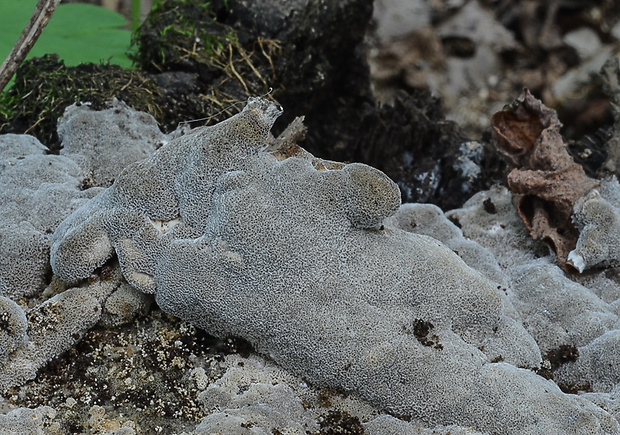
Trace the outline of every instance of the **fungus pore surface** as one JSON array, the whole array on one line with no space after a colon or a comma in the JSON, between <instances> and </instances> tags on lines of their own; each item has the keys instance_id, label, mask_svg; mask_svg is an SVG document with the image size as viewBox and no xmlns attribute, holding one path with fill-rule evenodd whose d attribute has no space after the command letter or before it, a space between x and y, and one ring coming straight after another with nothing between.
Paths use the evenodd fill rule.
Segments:
<instances>
[{"instance_id":1,"label":"fungus pore surface","mask_svg":"<svg viewBox=\"0 0 620 435\"><path fill-rule=\"evenodd\" d=\"M281 160L266 150L270 142L269 131L282 109L267 100L251 97L242 112L212 127L201 127L162 146L150 157L126 167L111 186L80 208L59 225L51 239L51 264L55 274L70 283L84 279L116 254L125 280L144 293L153 293L160 308L220 337L235 336L248 340L257 351L316 385L345 390L395 414L411 416L432 424L471 426L484 432L523 433L551 431L574 434L578 427L594 433L617 433L617 420L587 400L562 393L555 384L520 366L538 368L541 353L527 330L506 315L500 287L478 271L471 268L448 247L436 239L407 230L406 217L388 220L400 207L400 193L395 183L378 170L363 164L319 165L313 156L302 152ZM424 325L424 339L420 339L416 325ZM490 263L485 268L492 273L497 267Z\"/></svg>"}]
</instances>

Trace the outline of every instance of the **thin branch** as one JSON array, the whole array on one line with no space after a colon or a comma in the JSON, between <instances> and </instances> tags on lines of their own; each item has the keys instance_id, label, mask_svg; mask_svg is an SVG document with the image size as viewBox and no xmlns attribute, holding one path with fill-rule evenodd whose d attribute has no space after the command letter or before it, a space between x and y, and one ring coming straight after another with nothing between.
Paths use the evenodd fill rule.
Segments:
<instances>
[{"instance_id":1,"label":"thin branch","mask_svg":"<svg viewBox=\"0 0 620 435\"><path fill-rule=\"evenodd\" d=\"M24 60L34 45L43 30L49 21L54 11L61 0L39 0L35 10L28 24L23 31L13 49L4 62L0 67L0 92L2 92L19 66Z\"/></svg>"}]
</instances>

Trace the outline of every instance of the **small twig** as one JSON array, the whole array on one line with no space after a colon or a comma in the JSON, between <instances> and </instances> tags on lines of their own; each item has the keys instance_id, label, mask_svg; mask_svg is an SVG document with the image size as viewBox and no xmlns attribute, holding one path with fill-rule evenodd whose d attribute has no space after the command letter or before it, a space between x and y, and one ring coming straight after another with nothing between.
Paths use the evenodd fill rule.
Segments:
<instances>
[{"instance_id":1,"label":"small twig","mask_svg":"<svg viewBox=\"0 0 620 435\"><path fill-rule=\"evenodd\" d=\"M54 11L61 0L39 0L35 10L28 24L23 31L14 47L3 63L0 67L0 92L2 92L19 66L24 60L34 45L43 30L49 21Z\"/></svg>"}]
</instances>

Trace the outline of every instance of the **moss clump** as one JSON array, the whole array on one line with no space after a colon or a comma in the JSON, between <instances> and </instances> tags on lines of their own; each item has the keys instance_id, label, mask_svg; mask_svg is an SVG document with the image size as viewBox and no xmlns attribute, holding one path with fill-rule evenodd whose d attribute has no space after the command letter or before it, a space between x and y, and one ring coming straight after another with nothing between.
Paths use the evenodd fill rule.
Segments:
<instances>
[{"instance_id":1,"label":"moss clump","mask_svg":"<svg viewBox=\"0 0 620 435\"><path fill-rule=\"evenodd\" d=\"M132 44L138 46L132 58L140 68L151 73L178 71L197 74L200 87L199 91L209 102L208 109L202 116L210 117L223 112L222 118L230 116L237 111L229 108L230 105L244 100L249 96L264 94L272 87L278 87L274 63L281 52L281 47L278 41L243 32L223 23L228 11L224 5L216 6L212 3L201 0L162 0L151 12L134 36Z\"/></svg>"},{"instance_id":2,"label":"moss clump","mask_svg":"<svg viewBox=\"0 0 620 435\"><path fill-rule=\"evenodd\" d=\"M35 58L26 62L18 69L14 85L7 91L0 94L0 133L25 133L33 135L50 148L51 152L57 153L60 145L56 130L57 121L66 107L74 103L90 103L94 109L103 109L108 101L117 98L126 102L133 107L161 118L158 100L161 96L155 83L137 71L127 71L116 65L94 64L82 64L75 67L68 67L54 55L47 55L41 58Z\"/></svg>"},{"instance_id":3,"label":"moss clump","mask_svg":"<svg viewBox=\"0 0 620 435\"><path fill-rule=\"evenodd\" d=\"M174 70L195 70L197 63L208 63L210 58L217 58L221 50L236 40L235 33L217 22L217 10L208 2L192 0L163 0L155 6L145 21L137 31L132 40L132 45L138 46L138 51L132 55L133 60L143 69L150 72L160 72Z\"/></svg>"}]
</instances>

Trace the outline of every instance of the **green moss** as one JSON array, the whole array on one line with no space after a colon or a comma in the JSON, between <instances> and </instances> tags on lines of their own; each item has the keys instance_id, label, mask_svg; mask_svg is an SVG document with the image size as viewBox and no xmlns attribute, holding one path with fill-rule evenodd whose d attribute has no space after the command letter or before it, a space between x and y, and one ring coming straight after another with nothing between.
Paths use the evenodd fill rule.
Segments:
<instances>
[{"instance_id":1,"label":"green moss","mask_svg":"<svg viewBox=\"0 0 620 435\"><path fill-rule=\"evenodd\" d=\"M227 108L231 103L245 100L248 96L263 94L276 82L274 60L281 52L281 45L277 41L243 33L221 22L223 16L227 14L227 7L216 7L210 2L205 3L201 0L162 0L152 11L133 37L133 44L138 48L131 57L139 67L149 72L184 71L198 74L201 82L208 86L205 96L211 103L212 110L203 115L209 116ZM226 113L227 117L233 113Z\"/></svg>"},{"instance_id":2,"label":"green moss","mask_svg":"<svg viewBox=\"0 0 620 435\"><path fill-rule=\"evenodd\" d=\"M17 98L15 95L11 95L7 93L0 93L0 121L12 118L14 115L17 102Z\"/></svg>"},{"instance_id":3,"label":"green moss","mask_svg":"<svg viewBox=\"0 0 620 435\"><path fill-rule=\"evenodd\" d=\"M132 44L138 46L137 52L132 55L134 61L144 70L155 72L183 69L191 69L193 63L206 63L220 52L229 41L235 41L234 33L216 21L216 14L210 3L194 0L163 0L157 4L134 36Z\"/></svg>"},{"instance_id":4,"label":"green moss","mask_svg":"<svg viewBox=\"0 0 620 435\"><path fill-rule=\"evenodd\" d=\"M54 55L47 55L41 58L35 58L24 63L17 72L14 85L7 91L0 94L0 133L23 133L32 134L49 147L53 153L59 150L59 143L56 131L57 120L63 113L66 107L74 103L90 103L96 109L105 108L107 102L114 98L121 99L133 107L151 114L157 118L161 113L158 101L161 97L155 84L138 72L125 70L115 65L93 64L82 64L75 67L68 67Z\"/></svg>"}]
</instances>

